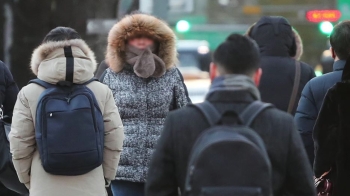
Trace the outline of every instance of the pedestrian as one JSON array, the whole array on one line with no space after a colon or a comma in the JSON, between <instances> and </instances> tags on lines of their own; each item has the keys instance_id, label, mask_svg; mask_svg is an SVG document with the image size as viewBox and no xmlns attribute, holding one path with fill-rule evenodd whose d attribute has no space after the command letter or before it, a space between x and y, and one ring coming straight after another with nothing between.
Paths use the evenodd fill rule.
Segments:
<instances>
[{"instance_id":1,"label":"pedestrian","mask_svg":"<svg viewBox=\"0 0 350 196\"><path fill-rule=\"evenodd\" d=\"M336 25L330 36L330 40L332 56L335 60L333 66L333 72L315 78L308 82L305 86L302 92L302 96L299 103L295 117L295 120L302 137L304 145L308 155L311 166L314 161L314 143L312 138L312 134L315 123L323 102L323 101L328 89L330 88L338 82L340 82L342 74L348 55L350 51L350 21L344 21Z\"/></svg>"},{"instance_id":2,"label":"pedestrian","mask_svg":"<svg viewBox=\"0 0 350 196\"><path fill-rule=\"evenodd\" d=\"M0 109L2 113L0 119L4 120L3 118L11 119L12 117L13 110L18 92L19 91L10 71L4 63L1 60L0 63ZM0 129L1 133L0 134L0 173L0 195L13 196L17 196L20 195L7 189L1 182L7 177L8 173L5 174L5 170L11 170L11 166L9 164L10 159L9 154L9 145L3 129ZM14 171L12 175L16 175ZM2 122L0 126L3 126Z\"/></svg>"},{"instance_id":3,"label":"pedestrian","mask_svg":"<svg viewBox=\"0 0 350 196\"><path fill-rule=\"evenodd\" d=\"M19 91L17 86L10 71L2 61L0 61L0 71L1 75L0 80L0 90L1 104L1 108L3 112L3 116L7 116L12 117L13 110L16 100L18 92Z\"/></svg>"},{"instance_id":4,"label":"pedestrian","mask_svg":"<svg viewBox=\"0 0 350 196\"><path fill-rule=\"evenodd\" d=\"M107 195L105 188L115 176L124 137L122 123L110 89L106 86L92 79L96 66L95 55L74 29L66 27L57 27L48 33L39 47L34 50L31 61L31 71L41 80L34 80L20 91L17 100L14 110L10 140L11 151L13 155L13 161L20 180L30 191L30 196L100 196ZM66 98L59 97L63 91ZM41 102L41 97L45 97L47 101ZM87 166L87 161L95 163ZM79 90L84 93L76 94ZM57 93L47 96L51 92ZM73 108L66 111L66 107ZM92 146L91 150L86 148ZM50 108L54 112L49 112ZM98 155L98 160L94 158Z\"/></svg>"},{"instance_id":5,"label":"pedestrian","mask_svg":"<svg viewBox=\"0 0 350 196\"><path fill-rule=\"evenodd\" d=\"M135 13L126 16L113 26L108 35L108 43L106 57L105 61L109 67L101 77L100 80L112 90L114 96L115 102L119 109L123 123L126 136L124 144L116 180L112 182L112 190L114 195L119 195L123 196L132 195L134 196L143 195L149 161L157 140L160 135L166 117L169 111L182 107L190 102L187 91L182 77L175 65L177 60L176 53L175 35L166 23L153 16L145 14Z\"/></svg>"},{"instance_id":6,"label":"pedestrian","mask_svg":"<svg viewBox=\"0 0 350 196\"><path fill-rule=\"evenodd\" d=\"M263 73L259 87L261 95L262 101L274 104L279 109L285 111L294 115L297 107L298 102L301 96L301 92L307 82L315 76L314 70L307 64L299 61L303 51L302 41L300 37L285 18L277 16L264 16L248 30L246 34L257 42L259 46L261 57L261 68Z\"/></svg>"},{"instance_id":7,"label":"pedestrian","mask_svg":"<svg viewBox=\"0 0 350 196\"><path fill-rule=\"evenodd\" d=\"M336 50L333 47L333 51L341 58L347 57L341 78L341 81L337 83L327 91L319 114L315 124L313 136L315 144L315 153L314 170L316 178L320 178L324 180L328 179L331 184L330 195L337 196L349 195L350 193L348 186L350 182L349 178L350 172L350 163L349 159L350 155L350 150L349 139L350 141L349 128L350 125L348 121L350 113L349 97L350 87L350 54L349 56L350 49L342 48L347 53ZM341 38L334 35L330 38L333 41ZM339 29L342 25L338 25L334 30L339 33ZM346 29L350 31L349 20ZM324 186L321 182L320 189ZM345 55L340 57L343 53ZM344 33L347 31L341 31Z\"/></svg>"},{"instance_id":8,"label":"pedestrian","mask_svg":"<svg viewBox=\"0 0 350 196\"><path fill-rule=\"evenodd\" d=\"M250 38L236 34L232 34L214 51L210 74L212 81L212 85L206 99L223 117L215 122L225 122L232 125L239 120L236 115L227 115L233 112L240 114L248 105L261 98L257 87L262 73L259 67L259 50L255 43ZM275 108L268 108L260 113L252 123L251 128L262 140L266 148L272 169L272 176L270 180L267 175L265 181L272 181L272 195L281 196L287 194L298 196L314 196L315 192L311 168L307 163L307 158L298 133L294 124L292 116ZM163 195L176 195L179 187L182 195L186 195L185 187L187 171L193 171L188 168L190 154L197 139L210 127L209 121L196 107L187 107L172 112L167 116L164 128L151 161L146 184L146 195L152 196ZM234 157L230 154L220 155L220 151L214 151L216 155L212 155L211 159L214 160L219 157ZM202 178L213 178L219 181L221 176L202 176ZM219 195L218 191L207 195ZM238 172L244 168L236 168ZM249 169L242 173L249 173ZM247 164L255 164L253 161ZM241 179L246 177L242 174Z\"/></svg>"},{"instance_id":9,"label":"pedestrian","mask_svg":"<svg viewBox=\"0 0 350 196\"><path fill-rule=\"evenodd\" d=\"M97 69L95 73L95 77L97 78L101 78L101 77L105 72L108 67L108 66L105 62L104 60L103 62L101 62Z\"/></svg>"}]
</instances>

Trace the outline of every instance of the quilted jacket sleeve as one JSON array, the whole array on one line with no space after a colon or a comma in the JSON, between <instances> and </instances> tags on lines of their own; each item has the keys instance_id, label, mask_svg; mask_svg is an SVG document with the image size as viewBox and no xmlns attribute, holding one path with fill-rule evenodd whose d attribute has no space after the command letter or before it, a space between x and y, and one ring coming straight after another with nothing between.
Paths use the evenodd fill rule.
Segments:
<instances>
[{"instance_id":1,"label":"quilted jacket sleeve","mask_svg":"<svg viewBox=\"0 0 350 196\"><path fill-rule=\"evenodd\" d=\"M175 100L174 107L172 108L177 109L183 107L190 103L191 103L191 101L189 97L186 85L185 85L183 77L179 70L176 68L174 69L176 69L175 73L176 81L174 88L174 102Z\"/></svg>"},{"instance_id":2,"label":"quilted jacket sleeve","mask_svg":"<svg viewBox=\"0 0 350 196\"><path fill-rule=\"evenodd\" d=\"M304 88L302 92L301 98L299 102L297 110L295 116L295 120L297 124L298 129L300 133L307 153L310 163L313 164L314 154L314 146L312 138L312 133L315 122L318 115L318 112L314 98L310 82L308 82Z\"/></svg>"},{"instance_id":3,"label":"quilted jacket sleeve","mask_svg":"<svg viewBox=\"0 0 350 196\"><path fill-rule=\"evenodd\" d=\"M11 131L9 135L11 154L12 152L14 166L17 172L20 182L27 184L30 182L30 172L32 160L36 145L33 118L29 106L28 101L24 93L24 90L22 89L18 96L14 109L12 123Z\"/></svg>"},{"instance_id":4,"label":"quilted jacket sleeve","mask_svg":"<svg viewBox=\"0 0 350 196\"><path fill-rule=\"evenodd\" d=\"M120 158L120 154L122 150L124 137L123 127L121 119L111 91L109 88L106 99L105 110L103 114L104 118L105 135L104 154L103 169L106 180L110 182L110 181L115 179L116 174L118 165Z\"/></svg>"}]
</instances>

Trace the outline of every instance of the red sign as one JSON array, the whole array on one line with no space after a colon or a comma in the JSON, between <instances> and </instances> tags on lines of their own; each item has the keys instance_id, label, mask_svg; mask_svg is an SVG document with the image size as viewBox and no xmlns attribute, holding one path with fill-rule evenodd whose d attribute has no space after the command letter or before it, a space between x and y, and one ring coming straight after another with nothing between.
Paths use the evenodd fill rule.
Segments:
<instances>
[{"instance_id":1,"label":"red sign","mask_svg":"<svg viewBox=\"0 0 350 196\"><path fill-rule=\"evenodd\" d=\"M307 11L306 15L306 19L311 22L315 22L316 23L324 21L335 22L339 20L341 16L341 12L338 10L309 10L311 11Z\"/></svg>"}]
</instances>

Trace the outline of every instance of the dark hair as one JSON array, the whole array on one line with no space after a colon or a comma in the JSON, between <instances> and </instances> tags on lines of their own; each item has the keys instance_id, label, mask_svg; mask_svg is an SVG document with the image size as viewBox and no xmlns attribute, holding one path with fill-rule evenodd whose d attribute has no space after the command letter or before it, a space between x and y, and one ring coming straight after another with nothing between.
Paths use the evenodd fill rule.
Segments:
<instances>
[{"instance_id":1,"label":"dark hair","mask_svg":"<svg viewBox=\"0 0 350 196\"><path fill-rule=\"evenodd\" d=\"M260 57L260 53L257 45L254 40L250 39L249 37L237 34L231 34L223 43L219 45L217 49L214 51L213 58L213 62L218 66L224 70L221 70L229 74L239 74L250 75L259 68Z\"/></svg>"},{"instance_id":2,"label":"dark hair","mask_svg":"<svg viewBox=\"0 0 350 196\"><path fill-rule=\"evenodd\" d=\"M330 43L336 54L338 58L342 60L346 60L348 57L350 53L350 20L348 20L340 23L335 26L330 36Z\"/></svg>"},{"instance_id":3,"label":"dark hair","mask_svg":"<svg viewBox=\"0 0 350 196\"><path fill-rule=\"evenodd\" d=\"M52 41L61 41L75 39L81 39L81 37L76 30L73 29L69 27L56 27L47 34L44 39L43 42L44 43Z\"/></svg>"}]
</instances>

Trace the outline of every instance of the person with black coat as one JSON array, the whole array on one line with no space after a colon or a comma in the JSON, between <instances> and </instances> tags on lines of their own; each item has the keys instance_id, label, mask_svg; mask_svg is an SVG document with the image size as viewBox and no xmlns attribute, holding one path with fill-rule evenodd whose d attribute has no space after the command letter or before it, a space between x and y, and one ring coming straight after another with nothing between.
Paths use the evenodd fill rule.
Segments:
<instances>
[{"instance_id":1,"label":"person with black coat","mask_svg":"<svg viewBox=\"0 0 350 196\"><path fill-rule=\"evenodd\" d=\"M333 87L329 89L326 95L315 125L313 136L315 144L315 156L314 167L315 177L319 178L327 172L326 178L329 178L332 185L332 196L341 196L350 195L350 191L349 187L350 181L350 143L349 145L350 138L350 134L349 130L350 126L349 120L350 112L350 55L347 60L342 74L341 81L336 83Z\"/></svg>"},{"instance_id":2,"label":"person with black coat","mask_svg":"<svg viewBox=\"0 0 350 196\"><path fill-rule=\"evenodd\" d=\"M17 86L13 79L12 75L9 70L6 66L1 60L0 62L0 101L2 106L0 106L3 113L2 115L5 116L12 117L13 110L17 97L18 91L19 91ZM13 192L8 189L2 184L0 179L0 195L9 196L18 196L19 194ZM4 144L6 138L2 137L0 140L1 141L0 148L5 148L7 144ZM0 168L0 170L5 170L5 168ZM1 136L4 136L2 132ZM0 174L1 176L1 171Z\"/></svg>"},{"instance_id":3,"label":"person with black coat","mask_svg":"<svg viewBox=\"0 0 350 196\"><path fill-rule=\"evenodd\" d=\"M12 116L13 109L17 98L17 95L19 91L10 71L9 70L1 60L0 62L0 98L2 102L1 102L4 117L5 116Z\"/></svg>"},{"instance_id":4,"label":"person with black coat","mask_svg":"<svg viewBox=\"0 0 350 196\"><path fill-rule=\"evenodd\" d=\"M306 154L299 135L294 124L292 116L275 108L271 108L265 110L257 116L252 125L252 129L258 133L264 142L272 165L273 196L282 196L286 194L293 196L315 196L315 191L311 168L307 161ZM147 196L161 196L178 195L178 188L183 195L184 191L187 168L191 150L196 140L205 130L209 128L209 124L201 112L193 107L187 106L170 113L167 117L165 123L164 128L149 166L148 177L146 183L145 192ZM213 81L212 85L206 100L210 102L219 112L223 114L228 111L237 111L239 114L247 106L254 101L260 99L260 94L256 86L259 82L261 74L261 70L259 67L259 51L253 40L241 35L233 34L215 50L213 57L214 61L211 65L211 77Z\"/></svg>"},{"instance_id":5,"label":"person with black coat","mask_svg":"<svg viewBox=\"0 0 350 196\"><path fill-rule=\"evenodd\" d=\"M307 82L315 76L314 70L307 64L303 62L299 62L300 57L302 54L302 42L300 37L285 18L277 16L264 16L256 23L249 28L246 34L257 42L260 50L261 58L261 68L263 73L259 88L262 101L274 104L279 109L290 113L294 116L301 93L301 92ZM294 83L297 63L300 63L300 77L299 84L297 87L297 92L296 97L289 109Z\"/></svg>"},{"instance_id":6,"label":"person with black coat","mask_svg":"<svg viewBox=\"0 0 350 196\"><path fill-rule=\"evenodd\" d=\"M341 81L341 78L348 54L350 53L350 21L343 21L335 26L330 36L330 42L331 46L330 50L332 54L334 61L333 68L333 72L317 77L309 81L304 88L302 92L302 96L299 103L295 116L295 120L302 137L303 142L309 158L310 163L313 164L314 160L314 143L312 137L313 130L315 123L323 102L325 96L329 88L335 85L336 83Z\"/></svg>"}]
</instances>

